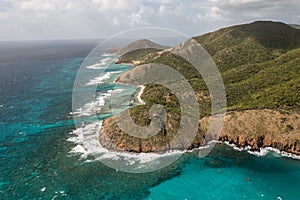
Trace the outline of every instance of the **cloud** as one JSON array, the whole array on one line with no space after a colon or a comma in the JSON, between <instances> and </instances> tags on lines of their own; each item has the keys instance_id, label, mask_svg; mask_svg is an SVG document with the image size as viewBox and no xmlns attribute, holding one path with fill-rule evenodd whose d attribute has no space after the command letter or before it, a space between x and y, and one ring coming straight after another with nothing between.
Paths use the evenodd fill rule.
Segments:
<instances>
[{"instance_id":1,"label":"cloud","mask_svg":"<svg viewBox=\"0 0 300 200\"><path fill-rule=\"evenodd\" d=\"M300 4L299 4L298 0L284 0L286 1L278 0L210 0L213 6L216 6L221 9L227 11L227 14L222 17L233 19L238 16L241 19L252 17L255 18L259 17L262 18L285 19L290 19L291 16L296 14L300 8Z\"/></svg>"},{"instance_id":2,"label":"cloud","mask_svg":"<svg viewBox=\"0 0 300 200\"><path fill-rule=\"evenodd\" d=\"M215 7L212 7L208 10L204 16L200 14L197 15L197 18L201 20L224 20L225 18L223 17L226 12L218 7L214 6Z\"/></svg>"},{"instance_id":3,"label":"cloud","mask_svg":"<svg viewBox=\"0 0 300 200\"><path fill-rule=\"evenodd\" d=\"M11 8L0 12L0 21L1 25L0 40L13 39L34 39L79 38L102 37L116 31L119 27L130 28L131 24L127 21L133 21L137 22L137 16L133 14L139 11L138 0L132 0L129 2L125 0L47 0L43 1L37 0L11 0Z\"/></svg>"},{"instance_id":4,"label":"cloud","mask_svg":"<svg viewBox=\"0 0 300 200\"><path fill-rule=\"evenodd\" d=\"M0 40L41 39L76 38L103 38L127 29L148 26L155 26L169 28L184 32L189 35L195 35L233 24L266 19L283 21L293 23L300 23L299 13L300 5L296 0L206 0L199 1L197 0L42 0L0 0Z\"/></svg>"},{"instance_id":5,"label":"cloud","mask_svg":"<svg viewBox=\"0 0 300 200\"><path fill-rule=\"evenodd\" d=\"M157 3L162 5L167 4L173 4L177 0L149 0L149 2L152 2Z\"/></svg>"},{"instance_id":6,"label":"cloud","mask_svg":"<svg viewBox=\"0 0 300 200\"><path fill-rule=\"evenodd\" d=\"M54 1L41 1L43 2L36 0L28 0L30 1L25 1L18 4L17 5L20 10L24 10L39 11L56 11L58 8Z\"/></svg>"}]
</instances>

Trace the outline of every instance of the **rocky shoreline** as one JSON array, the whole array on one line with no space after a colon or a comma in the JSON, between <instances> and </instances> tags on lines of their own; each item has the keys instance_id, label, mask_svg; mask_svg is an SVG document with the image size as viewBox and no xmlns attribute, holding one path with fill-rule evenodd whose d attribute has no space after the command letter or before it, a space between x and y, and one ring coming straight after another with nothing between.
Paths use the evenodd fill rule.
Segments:
<instances>
[{"instance_id":1,"label":"rocky shoreline","mask_svg":"<svg viewBox=\"0 0 300 200\"><path fill-rule=\"evenodd\" d=\"M296 155L300 156L300 117L299 113L293 112L287 112L276 110L265 109L263 110L249 110L238 112L230 112L226 117L224 127L221 136L217 139L222 142L227 142L236 146L240 148L250 147L250 151L260 151L261 148L266 148L268 147L276 149L282 152L290 153ZM202 119L202 123L207 123L208 118Z\"/></svg>"},{"instance_id":2,"label":"rocky shoreline","mask_svg":"<svg viewBox=\"0 0 300 200\"><path fill-rule=\"evenodd\" d=\"M218 141L224 142L228 142L229 144L233 144L237 147L243 149L247 147L249 147L251 152L259 152L263 148L272 148L285 153L292 154L298 156L300 156L300 144L296 142L287 142L283 143L281 142L264 140L264 136L262 136L257 139L253 138L246 140L241 136L236 137L238 138L231 138L231 136L225 135L226 136L221 136Z\"/></svg>"},{"instance_id":3,"label":"rocky shoreline","mask_svg":"<svg viewBox=\"0 0 300 200\"><path fill-rule=\"evenodd\" d=\"M222 142L227 142L234 145L239 148L249 147L251 152L259 152L261 148L271 147L280 151L293 154L299 156L300 154L300 128L300 113L282 113L279 111L265 109L263 110L249 110L238 112L230 112L226 115L224 127L221 135L213 139ZM112 150L118 150L138 153L157 152L161 152L168 151L175 148L169 148L166 140L162 137L143 139L133 138L122 131L114 122L114 117L104 120L99 138L100 143L105 147ZM210 121L210 117L205 117L200 120L200 129L189 149L189 150L200 147L204 145L206 131Z\"/></svg>"},{"instance_id":4,"label":"rocky shoreline","mask_svg":"<svg viewBox=\"0 0 300 200\"><path fill-rule=\"evenodd\" d=\"M233 111L227 113L225 120L224 127L220 136L211 139L223 142L227 142L241 148L250 147L250 151L256 152L263 148L269 147L284 152L300 156L300 111L295 111L268 109L257 109L255 110ZM179 149L176 147L171 147L169 143L171 139L161 133L156 136L146 139L135 138L125 133L116 125L114 116L104 120L101 131L99 135L99 141L104 147L109 149L139 153L156 152L165 152L174 149ZM204 117L199 122L199 130L194 140L188 149L191 150L205 145L205 135L211 119L210 117ZM143 72L136 70L131 70L126 72L117 78L116 82L123 84L131 84L136 85L134 80ZM143 106L145 102L141 98L145 88L142 86L137 95L137 101ZM178 121L174 120L170 120L167 127L162 132L170 132L170 127L175 127ZM169 116L170 119L177 117Z\"/></svg>"},{"instance_id":5,"label":"rocky shoreline","mask_svg":"<svg viewBox=\"0 0 300 200\"><path fill-rule=\"evenodd\" d=\"M299 111L295 111L264 109L258 109L256 110L232 111L227 113L223 129L221 135L211 139L223 142L227 142L234 145L239 148L249 147L251 152L259 152L261 148L273 148L283 152L290 153L299 156L300 154L300 115ZM169 140L162 135L146 139L133 138L122 131L115 123L115 118L113 117L104 120L99 138L100 143L105 147L112 150L118 150L138 153L157 152L162 152L177 148L175 147L171 147L168 143ZM199 122L199 130L194 140L189 148L189 150L203 146L205 141L205 135L211 119L210 117L204 117ZM134 84L135 77L134 75L138 76L142 72L135 70L133 74L132 70L123 74L117 78L116 82L123 84ZM145 102L141 99L145 87L141 87L138 93L136 99L143 106ZM175 126L176 122L172 121L168 125ZM164 131L169 131L167 126Z\"/></svg>"},{"instance_id":6,"label":"rocky shoreline","mask_svg":"<svg viewBox=\"0 0 300 200\"><path fill-rule=\"evenodd\" d=\"M239 148L250 147L250 151L256 152L263 148L269 147L284 152L300 156L300 111L294 111L267 109L258 109L256 110L232 111L227 113L225 120L224 127L220 136L211 139L223 142L227 142L234 145ZM104 120L101 131L99 135L99 141L104 147L109 149L139 153L156 152L165 152L174 149L179 149L176 147L171 147L169 143L171 139L161 133L156 136L146 139L135 138L125 133L116 125L114 116ZM209 125L211 117L204 117L199 122L199 130L194 140L188 149L191 150L205 145L205 134ZM116 82L124 84L135 84L134 80L141 72L137 70L134 70L134 74L131 69L130 72L126 72L117 78ZM141 98L145 87L141 87L137 95L137 100L142 106L145 102ZM162 132L171 132L169 127L176 126L176 120L170 120L167 127ZM169 116L170 119L177 117Z\"/></svg>"}]
</instances>

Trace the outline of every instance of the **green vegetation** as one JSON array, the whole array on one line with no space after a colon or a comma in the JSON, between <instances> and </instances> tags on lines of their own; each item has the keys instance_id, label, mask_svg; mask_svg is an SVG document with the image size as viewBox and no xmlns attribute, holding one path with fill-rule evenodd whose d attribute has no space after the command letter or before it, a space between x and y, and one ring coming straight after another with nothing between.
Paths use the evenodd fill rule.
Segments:
<instances>
[{"instance_id":1,"label":"green vegetation","mask_svg":"<svg viewBox=\"0 0 300 200\"><path fill-rule=\"evenodd\" d=\"M147 100L145 105L141 105L134 107L130 109L130 114L137 125L143 126L150 125L151 120L149 114L150 107L155 104L161 105L165 109L168 114L166 124L170 125L172 126L166 126L158 135L161 139L153 138L149 138L154 140L153 144L157 145L156 142L161 143L163 139L168 141L172 139L176 134L179 127L180 117L180 110L179 103L176 97L170 91L170 90L160 85L150 84L146 86L142 98ZM164 143L160 145L164 146Z\"/></svg>"},{"instance_id":2,"label":"green vegetation","mask_svg":"<svg viewBox=\"0 0 300 200\"><path fill-rule=\"evenodd\" d=\"M223 73L223 76L225 83L228 105L230 110L273 108L290 108L299 106L300 98L299 94L300 84L300 56L300 48L271 61L260 63L261 64L242 66ZM285 59L289 56L289 60Z\"/></svg>"},{"instance_id":3,"label":"green vegetation","mask_svg":"<svg viewBox=\"0 0 300 200\"><path fill-rule=\"evenodd\" d=\"M226 28L193 38L198 42L206 49L216 63L223 78L225 86L227 99L227 109L231 111L239 111L259 109L277 109L281 113L289 113L290 110L299 111L300 104L300 31L286 24L274 22L254 22L254 23ZM146 85L142 98L146 105L140 105L130 109L131 116L138 125L148 125L150 121L148 112L151 106L155 104L159 104L163 106L167 112L167 123L161 133L148 139L142 140L126 135L126 141L130 141L126 148L139 152L144 151L146 152L159 150L168 144L176 132L179 126L180 116L180 106L174 94L166 88L160 85ZM132 63L136 65L151 63L159 63L167 65L173 68L181 74L187 79L194 90L198 100L200 108L200 117L205 120L203 117L211 115L211 104L209 92L204 81L194 67L182 58L168 51L153 49L144 49L142 50L136 50L123 55L120 59L120 62ZM198 147L204 137L205 130L200 127L198 133L190 148ZM117 141L122 141L124 137L122 133L118 133L112 128L106 133ZM283 125L286 132L296 131L296 127L291 124ZM266 131L262 125L257 125L255 133L261 134ZM248 133L243 130L233 128L231 134ZM255 138L257 145L261 145L260 134ZM282 123L286 123L287 119L286 115L278 120ZM245 126L249 129L243 122L239 127ZM136 145L141 148L135 149ZM242 117L243 121L248 119ZM240 116L233 116L234 119ZM252 123L251 120L246 123ZM261 122L265 122L262 118Z\"/></svg>"},{"instance_id":4,"label":"green vegetation","mask_svg":"<svg viewBox=\"0 0 300 200\"><path fill-rule=\"evenodd\" d=\"M126 53L119 58L118 63L130 63L137 60L142 60L147 58L144 57L148 56L152 56L151 55L156 53L162 50L150 48L145 48L147 49L140 49L128 52L129 53Z\"/></svg>"},{"instance_id":5,"label":"green vegetation","mask_svg":"<svg viewBox=\"0 0 300 200\"><path fill-rule=\"evenodd\" d=\"M256 22L249 24L236 26L225 28L215 32L193 38L204 46L204 47L212 56L222 74L226 90L228 105L229 110L261 109L266 108L282 108L286 109L299 107L300 103L300 30L295 29L286 24L275 22ZM123 56L122 59L130 60L140 58L141 64L150 63L161 63L173 67L187 79L197 94L200 106L202 116L210 113L210 100L206 85L197 72L191 65L178 56L173 54L169 51L159 52L151 52L145 56L146 51L135 51ZM157 87L157 91L152 87L149 91L144 93L142 97L147 104L163 103L161 98L152 98L159 97L158 93L164 94L165 92L161 87ZM172 109L177 109L173 105Z\"/></svg>"},{"instance_id":6,"label":"green vegetation","mask_svg":"<svg viewBox=\"0 0 300 200\"><path fill-rule=\"evenodd\" d=\"M222 29L218 31L193 38L197 41L209 52L222 72L245 64L258 63L265 61L271 60L289 51L300 47L300 31L285 24L277 22L263 22L259 21L250 24L240 25Z\"/></svg>"}]
</instances>

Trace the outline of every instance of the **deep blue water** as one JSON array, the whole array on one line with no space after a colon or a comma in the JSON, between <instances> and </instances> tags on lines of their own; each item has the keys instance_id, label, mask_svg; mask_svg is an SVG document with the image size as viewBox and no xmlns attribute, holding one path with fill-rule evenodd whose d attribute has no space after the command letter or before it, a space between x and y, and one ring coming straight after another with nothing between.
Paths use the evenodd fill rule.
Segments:
<instances>
[{"instance_id":1,"label":"deep blue water","mask_svg":"<svg viewBox=\"0 0 300 200\"><path fill-rule=\"evenodd\" d=\"M1 43L0 48L0 171L0 199L231 199L287 199L296 200L300 199L300 161L284 158L271 154L263 157L259 157L243 152L236 151L225 145L218 145L205 159L197 158L197 152L187 153L171 166L155 172L144 174L133 174L117 171L108 167L97 161L93 162L87 162L79 156L68 153L77 145L68 141L71 133L75 128L71 113L72 109L72 91L77 72L84 58L97 43L93 41L57 41L55 42L47 42ZM112 76L109 84L104 84L97 90L104 92L112 89ZM128 70L129 66L115 66L116 70L124 71ZM130 87L126 89L135 91ZM102 115L106 117L110 115Z\"/></svg>"}]
</instances>

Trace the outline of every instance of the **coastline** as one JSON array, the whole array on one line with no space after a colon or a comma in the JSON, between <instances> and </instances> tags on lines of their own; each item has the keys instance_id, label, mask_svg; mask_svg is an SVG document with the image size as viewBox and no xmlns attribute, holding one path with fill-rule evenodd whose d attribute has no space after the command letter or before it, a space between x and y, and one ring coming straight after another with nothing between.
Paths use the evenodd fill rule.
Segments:
<instances>
[{"instance_id":1,"label":"coastline","mask_svg":"<svg viewBox=\"0 0 300 200\"><path fill-rule=\"evenodd\" d=\"M221 144L223 144L227 145L231 147L236 151L245 151L250 154L253 155L260 157L266 156L269 153L273 153L276 155L283 157L292 158L290 159L300 160L300 155L295 154L286 152L285 151L281 151L275 148L271 147L260 147L259 150L251 150L251 146L239 147L238 145L230 143L231 142L226 141L222 142L223 141L211 141L213 142Z\"/></svg>"},{"instance_id":2,"label":"coastline","mask_svg":"<svg viewBox=\"0 0 300 200\"><path fill-rule=\"evenodd\" d=\"M235 151L246 152L249 154L259 157L263 157L271 153L276 156L289 158L300 161L300 155L298 155L279 150L275 148L269 147L262 147L257 150L252 150L251 147L252 146L240 147L238 145L231 143L227 141L211 140L213 141L208 142L208 144L204 146L185 151L185 152L189 152L191 153L197 150L198 151L204 150L211 148L215 148L213 147L217 144L221 144L226 145L230 147ZM201 155L199 154L200 156L198 157L201 157Z\"/></svg>"},{"instance_id":3,"label":"coastline","mask_svg":"<svg viewBox=\"0 0 300 200\"><path fill-rule=\"evenodd\" d=\"M211 148L213 143L219 144L223 144L227 145L231 147L236 151L244 151L252 155L259 157L263 157L270 153L273 153L278 156L298 160L300 160L300 154L291 153L287 151L280 150L280 149L269 146L255 146L255 148L249 144L245 144L244 146L239 143L242 137L237 136L236 140L228 135L224 135L217 140L213 140L208 143L208 145L204 146L193 147L189 150L182 151L178 149L171 149L163 153L161 151L157 152L153 151L143 151L139 152L123 150L122 155L130 157L134 155L153 155L162 156L169 155L173 152L176 154L180 152L183 153L187 152L200 151L203 149ZM136 100L142 105L146 104L141 97L145 89L145 85L139 85L139 91L136 95ZM122 152L122 149L115 148L111 148L100 143L103 146L100 148L103 148L110 152L120 153L120 149ZM118 81L119 77L123 74L117 77L114 81L115 83L129 85L129 84ZM99 133L103 130L104 123L101 123L100 126ZM78 149L78 152L82 151L82 149ZM99 141L99 135L97 141ZM251 140L255 140L253 137ZM285 144L281 146L286 146Z\"/></svg>"},{"instance_id":4,"label":"coastline","mask_svg":"<svg viewBox=\"0 0 300 200\"><path fill-rule=\"evenodd\" d=\"M299 113L282 114L275 110L262 109L264 110L249 110L238 112L233 112L226 116L230 118L227 128L220 137L215 139L219 142L231 145L234 145L234 149L239 150L248 150L249 153L261 156L267 152L265 151L271 151L286 157L297 159L300 159L300 145L294 141L290 140L284 140L287 138L281 134L285 132L286 127L292 125L295 127L295 121L300 115ZM104 147L113 151L116 150L126 151L129 153L154 153L158 148L158 146L143 140L143 141L134 144L134 142L127 146L128 141L125 133L121 132L118 128L113 126L112 119L105 119L101 127L102 134L100 132L99 143L104 146ZM144 85L139 85L139 91L136 95L136 99L140 105L145 105L145 103L141 97L144 91L145 87ZM133 83L129 82L124 79L125 72L117 77L114 82L121 84L132 85ZM189 149L191 150L205 147L201 146L203 142L199 137L193 143ZM272 127L272 130L266 129L266 125L272 126L278 123L280 127ZM200 122L206 124L210 120L204 117ZM277 132L276 137L272 138L273 132ZM244 123L244 119L248 119L249 123ZM205 132L206 127L200 128ZM296 116L289 119L292 115L298 115ZM263 119L265 120L256 120L259 118ZM110 137L114 141L109 141ZM271 121L267 122L268 119L272 119ZM287 134L291 134L289 131Z\"/></svg>"},{"instance_id":5,"label":"coastline","mask_svg":"<svg viewBox=\"0 0 300 200\"><path fill-rule=\"evenodd\" d=\"M136 95L136 100L137 100L139 104L144 105L145 105L145 103L142 99L141 97L144 91L145 87L144 85L139 85L138 87L140 88L138 93ZM122 85L130 85L132 84L124 83L121 81L120 82L120 78L125 72L121 74L117 77L116 76L115 80L112 82L115 83ZM133 68L134 66L134 64L130 63L118 63L116 64L129 65Z\"/></svg>"}]
</instances>

